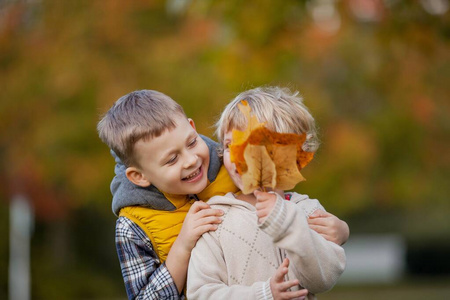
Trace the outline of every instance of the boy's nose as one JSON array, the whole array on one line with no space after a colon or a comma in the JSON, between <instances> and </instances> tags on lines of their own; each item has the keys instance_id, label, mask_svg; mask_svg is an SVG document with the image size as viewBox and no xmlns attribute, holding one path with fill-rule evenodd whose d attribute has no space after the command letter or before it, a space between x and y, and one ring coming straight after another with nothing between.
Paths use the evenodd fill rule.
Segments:
<instances>
[{"instance_id":1,"label":"boy's nose","mask_svg":"<svg viewBox=\"0 0 450 300\"><path fill-rule=\"evenodd\" d=\"M197 160L198 160L198 156L194 153L192 153L188 152L184 167L187 168L188 168L196 164Z\"/></svg>"}]
</instances>

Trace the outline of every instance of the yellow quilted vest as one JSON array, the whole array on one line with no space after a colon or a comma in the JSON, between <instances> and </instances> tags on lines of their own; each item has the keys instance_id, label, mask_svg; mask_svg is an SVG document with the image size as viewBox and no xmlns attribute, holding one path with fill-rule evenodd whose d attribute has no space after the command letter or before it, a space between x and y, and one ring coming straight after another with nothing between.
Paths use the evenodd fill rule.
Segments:
<instances>
[{"instance_id":1,"label":"yellow quilted vest","mask_svg":"<svg viewBox=\"0 0 450 300\"><path fill-rule=\"evenodd\" d=\"M120 210L119 216L125 216L137 224L147 235L151 241L154 249L158 256L162 264L165 261L172 245L180 232L183 222L187 213L195 200L190 200L187 196L173 195L163 193L165 197L177 208L172 211L157 210L139 206L131 206L125 207ZM229 176L224 166L222 166L215 180L206 187L201 193L197 194L199 199L206 201L213 196L220 195L224 195L229 192L237 192L238 190Z\"/></svg>"}]
</instances>

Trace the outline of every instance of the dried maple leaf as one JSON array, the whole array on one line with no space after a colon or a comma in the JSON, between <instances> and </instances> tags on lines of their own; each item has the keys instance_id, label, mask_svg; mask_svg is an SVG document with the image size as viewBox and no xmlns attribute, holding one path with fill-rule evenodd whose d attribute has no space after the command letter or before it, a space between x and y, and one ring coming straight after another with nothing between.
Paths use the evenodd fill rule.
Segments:
<instances>
[{"instance_id":1,"label":"dried maple leaf","mask_svg":"<svg viewBox=\"0 0 450 300\"><path fill-rule=\"evenodd\" d=\"M277 145L273 146L272 154L271 156L276 166L276 189L285 190L289 190L294 188L296 184L300 182L305 180L300 172L296 162L297 146L292 144L290 145L281 146Z\"/></svg>"},{"instance_id":2,"label":"dried maple leaf","mask_svg":"<svg viewBox=\"0 0 450 300\"><path fill-rule=\"evenodd\" d=\"M260 123L256 117L250 113L251 109L246 100L239 102L238 107L243 114L247 120L247 125L245 131L233 130L232 133L232 138L233 142L230 146L230 158L232 162L235 162L237 170L240 175L247 170L247 164L245 163L244 152L247 145L247 141L249 137L253 130L260 128L264 128L264 123Z\"/></svg>"},{"instance_id":3,"label":"dried maple leaf","mask_svg":"<svg viewBox=\"0 0 450 300\"><path fill-rule=\"evenodd\" d=\"M302 146L306 139L306 134L286 134L274 132L264 127L264 123L260 123L255 116L251 114L251 110L246 101L243 101L238 107L248 120L248 125L244 131L233 130L232 135L233 141L230 147L230 159L236 166L238 172L241 176L243 187L243 193L248 194L259 188L266 188L286 190L294 188L297 183L305 180L300 172L312 159L315 153L303 151Z\"/></svg>"},{"instance_id":4,"label":"dried maple leaf","mask_svg":"<svg viewBox=\"0 0 450 300\"><path fill-rule=\"evenodd\" d=\"M245 195L252 192L260 187L267 188L274 188L276 184L277 175L275 162L273 162L268 153L266 147L258 145L252 145L248 144L244 152L244 158L248 165L248 169L241 177L243 183L243 189L242 191Z\"/></svg>"}]
</instances>

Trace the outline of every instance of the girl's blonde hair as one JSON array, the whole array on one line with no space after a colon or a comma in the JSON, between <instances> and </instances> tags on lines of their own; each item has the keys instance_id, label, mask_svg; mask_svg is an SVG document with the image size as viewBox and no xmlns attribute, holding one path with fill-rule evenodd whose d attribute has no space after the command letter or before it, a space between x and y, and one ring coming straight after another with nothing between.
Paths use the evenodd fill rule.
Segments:
<instances>
[{"instance_id":1,"label":"girl's blonde hair","mask_svg":"<svg viewBox=\"0 0 450 300\"><path fill-rule=\"evenodd\" d=\"M313 152L318 149L319 143L314 119L303 102L303 100L298 91L292 93L288 88L274 87L259 87L241 93L230 102L225 108L216 124L216 134L218 141L222 144L225 133L234 129L243 131L247 125L247 121L245 117L239 109L238 105L241 101L246 100L251 109L251 113L255 115L260 122L265 122L266 127L270 130L281 133L290 133L301 134L306 133L307 138L302 147L304 151Z\"/></svg>"}]
</instances>

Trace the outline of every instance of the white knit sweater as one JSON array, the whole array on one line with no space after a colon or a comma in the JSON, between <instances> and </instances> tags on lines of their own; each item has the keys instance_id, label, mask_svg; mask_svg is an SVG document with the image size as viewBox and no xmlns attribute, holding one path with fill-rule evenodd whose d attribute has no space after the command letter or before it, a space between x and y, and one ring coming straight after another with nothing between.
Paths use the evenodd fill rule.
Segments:
<instances>
[{"instance_id":1,"label":"white knit sweater","mask_svg":"<svg viewBox=\"0 0 450 300\"><path fill-rule=\"evenodd\" d=\"M278 196L274 209L263 224L258 225L254 206L246 202L237 199L230 192L226 195L213 197L208 202L211 207L222 209L225 213L223 221L215 232L205 233L198 241L192 252L188 270L187 289L187 296L188 300L201 299L225 299L229 300L240 299L272 299L269 281L286 256L290 261L289 271L286 280L299 279L300 285L296 289L306 288L310 293L307 299L315 299L314 294L327 291L332 288L345 268L345 254L343 248L326 240L316 232L310 229L307 223L307 217L317 209L324 209L318 201L310 199L305 195L293 194L290 201L285 200Z\"/></svg>"}]
</instances>

